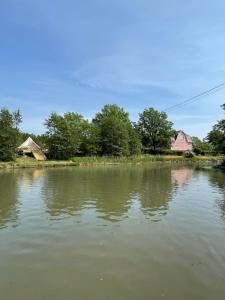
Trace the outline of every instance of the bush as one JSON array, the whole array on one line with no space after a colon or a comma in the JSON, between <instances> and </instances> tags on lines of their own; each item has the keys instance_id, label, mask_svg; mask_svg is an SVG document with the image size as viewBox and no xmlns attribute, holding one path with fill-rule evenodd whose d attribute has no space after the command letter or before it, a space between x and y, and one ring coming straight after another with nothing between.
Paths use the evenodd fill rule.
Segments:
<instances>
[{"instance_id":1,"label":"bush","mask_svg":"<svg viewBox=\"0 0 225 300\"><path fill-rule=\"evenodd\" d=\"M193 150L196 155L198 155L202 154L202 153L201 149L197 148L193 148L195 149Z\"/></svg>"},{"instance_id":2,"label":"bush","mask_svg":"<svg viewBox=\"0 0 225 300\"><path fill-rule=\"evenodd\" d=\"M160 155L168 155L181 156L183 155L183 151L174 150L166 149L159 149L161 150L157 149L159 150L146 149L145 147L144 152L145 154Z\"/></svg>"},{"instance_id":3,"label":"bush","mask_svg":"<svg viewBox=\"0 0 225 300\"><path fill-rule=\"evenodd\" d=\"M187 158L193 158L194 157L194 153L191 151L185 151L183 154L184 157Z\"/></svg>"}]
</instances>

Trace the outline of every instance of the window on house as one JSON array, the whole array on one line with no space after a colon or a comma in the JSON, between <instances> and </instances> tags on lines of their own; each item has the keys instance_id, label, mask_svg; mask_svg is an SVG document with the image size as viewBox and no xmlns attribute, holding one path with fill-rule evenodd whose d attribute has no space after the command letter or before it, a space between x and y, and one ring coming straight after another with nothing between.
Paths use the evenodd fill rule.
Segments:
<instances>
[{"instance_id":1,"label":"window on house","mask_svg":"<svg viewBox=\"0 0 225 300\"><path fill-rule=\"evenodd\" d=\"M179 135L178 138L178 140L183 140L184 139L183 135Z\"/></svg>"}]
</instances>

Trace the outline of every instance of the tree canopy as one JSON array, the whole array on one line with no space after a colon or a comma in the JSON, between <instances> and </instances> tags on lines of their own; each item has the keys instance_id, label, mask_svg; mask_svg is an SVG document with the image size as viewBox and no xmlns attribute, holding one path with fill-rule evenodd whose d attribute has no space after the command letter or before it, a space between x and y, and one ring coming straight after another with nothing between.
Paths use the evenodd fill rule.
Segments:
<instances>
[{"instance_id":1,"label":"tree canopy","mask_svg":"<svg viewBox=\"0 0 225 300\"><path fill-rule=\"evenodd\" d=\"M22 121L22 118L19 110L16 111L11 113L7 108L2 108L0 111L0 160L3 161L10 161L15 160L16 154L16 149L18 145L19 139L19 126Z\"/></svg>"},{"instance_id":2,"label":"tree canopy","mask_svg":"<svg viewBox=\"0 0 225 300\"><path fill-rule=\"evenodd\" d=\"M102 155L118 156L127 155L131 154L131 153L135 154L140 151L140 143L138 134L134 127L129 118L129 114L117 105L113 104L114 105L106 105L102 108L101 112L97 113L93 121L95 128L99 131L100 139L100 150Z\"/></svg>"},{"instance_id":3,"label":"tree canopy","mask_svg":"<svg viewBox=\"0 0 225 300\"><path fill-rule=\"evenodd\" d=\"M49 151L49 157L56 159L66 159L76 155L79 153L79 149L82 142L83 134L84 130L83 130L87 123L87 122L80 114L74 113L67 113L62 116L56 113L52 113L45 123L47 130L46 134Z\"/></svg>"},{"instance_id":4,"label":"tree canopy","mask_svg":"<svg viewBox=\"0 0 225 300\"><path fill-rule=\"evenodd\" d=\"M0 160L4 161L15 159L17 146L30 136L35 141L43 148L48 150L48 157L51 159L68 159L74 156L100 155L113 156L123 156L139 154L142 152L148 152L170 148L171 142L171 138L175 136L175 131L173 128L173 123L169 121L166 113L158 111L151 107L146 109L139 115L139 119L137 123L130 122L129 114L124 109L115 104L108 104L103 107L100 112L97 113L92 121L88 121L81 115L74 112L70 112L60 115L54 112L45 121L46 132L41 135L37 135L19 131L19 126L22 121L20 111L10 112L5 107L0 112ZM221 152L225 153L225 121L224 119L217 122L205 140L201 140L196 137L192 137L194 145L194 151L198 154L203 154L209 151ZM225 104L221 107L225 110Z\"/></svg>"},{"instance_id":5,"label":"tree canopy","mask_svg":"<svg viewBox=\"0 0 225 300\"><path fill-rule=\"evenodd\" d=\"M204 140L202 140L195 136L193 136L192 139L193 145L193 149L196 154L200 154L203 155L207 152L210 152L212 149L211 145L206 141Z\"/></svg>"},{"instance_id":6,"label":"tree canopy","mask_svg":"<svg viewBox=\"0 0 225 300\"><path fill-rule=\"evenodd\" d=\"M145 148L150 149L156 150L158 148L165 148L170 146L171 142L171 138L174 136L175 132L172 127L173 123L169 121L166 113L164 112L160 112L156 110L153 108L147 108L141 113L139 115L138 127L142 138L142 143Z\"/></svg>"},{"instance_id":7,"label":"tree canopy","mask_svg":"<svg viewBox=\"0 0 225 300\"><path fill-rule=\"evenodd\" d=\"M212 146L214 151L219 152L225 153L225 119L223 119L219 121L213 126L213 128L208 134L206 138L206 139ZM222 107L225 113L225 104L223 104Z\"/></svg>"}]
</instances>

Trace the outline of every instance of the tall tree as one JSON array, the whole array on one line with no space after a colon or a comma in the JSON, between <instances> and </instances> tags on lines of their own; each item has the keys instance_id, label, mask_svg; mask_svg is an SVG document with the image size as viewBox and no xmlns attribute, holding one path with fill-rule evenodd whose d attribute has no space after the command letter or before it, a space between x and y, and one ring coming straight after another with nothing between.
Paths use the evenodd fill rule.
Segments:
<instances>
[{"instance_id":1,"label":"tall tree","mask_svg":"<svg viewBox=\"0 0 225 300\"><path fill-rule=\"evenodd\" d=\"M82 139L80 147L80 154L83 155L87 155L91 156L96 155L100 153L100 136L98 128L95 127L92 122L87 122L83 124Z\"/></svg>"},{"instance_id":2,"label":"tall tree","mask_svg":"<svg viewBox=\"0 0 225 300\"><path fill-rule=\"evenodd\" d=\"M3 161L8 161L15 160L16 156L16 147L18 146L19 136L19 125L22 121L22 117L19 111L19 110L15 112L11 113L10 112L7 108L4 108L0 110L0 160Z\"/></svg>"},{"instance_id":3,"label":"tall tree","mask_svg":"<svg viewBox=\"0 0 225 300\"><path fill-rule=\"evenodd\" d=\"M131 133L134 134L131 122L129 119L129 114L117 105L113 104L114 105L106 105L102 108L101 112L97 113L93 121L94 126L99 130L100 138L100 147L102 155L120 156L124 155L128 155L134 151L130 149L132 136Z\"/></svg>"},{"instance_id":4,"label":"tall tree","mask_svg":"<svg viewBox=\"0 0 225 300\"><path fill-rule=\"evenodd\" d=\"M49 151L49 157L56 159L67 159L79 154L80 148L82 141L83 136L82 135L87 122L82 116L76 113L67 113L62 116L55 113L52 113L45 123L47 130L46 134Z\"/></svg>"},{"instance_id":5,"label":"tall tree","mask_svg":"<svg viewBox=\"0 0 225 300\"><path fill-rule=\"evenodd\" d=\"M214 150L214 151L219 152L225 153L225 119L223 119L219 121L214 125L212 130L209 133L206 138L206 139L212 146ZM225 104L224 104L220 107L222 107L225 112Z\"/></svg>"},{"instance_id":6,"label":"tall tree","mask_svg":"<svg viewBox=\"0 0 225 300\"><path fill-rule=\"evenodd\" d=\"M139 116L138 126L142 139L142 143L144 147L155 150L158 148L165 147L169 147L171 143L171 139L174 135L174 131L172 127L173 123L169 121L166 113L164 112L160 112L156 110L153 108L146 108Z\"/></svg>"},{"instance_id":7,"label":"tall tree","mask_svg":"<svg viewBox=\"0 0 225 300\"><path fill-rule=\"evenodd\" d=\"M208 152L212 150L212 147L211 146L207 141L199 139L198 137L194 136L192 138L193 146L193 150L196 154L200 154L204 155L206 151L207 152Z\"/></svg>"},{"instance_id":8,"label":"tall tree","mask_svg":"<svg viewBox=\"0 0 225 300\"><path fill-rule=\"evenodd\" d=\"M134 123L130 125L129 134L129 147L130 155L137 155L141 153L142 149L141 139L140 134L138 130L137 125Z\"/></svg>"}]
</instances>

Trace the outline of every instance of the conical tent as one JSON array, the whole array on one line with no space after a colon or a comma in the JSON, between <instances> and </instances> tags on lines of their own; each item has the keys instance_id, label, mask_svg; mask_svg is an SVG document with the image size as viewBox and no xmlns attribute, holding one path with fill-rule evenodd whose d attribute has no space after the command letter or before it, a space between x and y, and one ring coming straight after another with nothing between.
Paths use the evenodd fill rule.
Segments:
<instances>
[{"instance_id":1,"label":"conical tent","mask_svg":"<svg viewBox=\"0 0 225 300\"><path fill-rule=\"evenodd\" d=\"M33 139L29 137L22 145L17 148L20 150L28 150L32 149L34 150L38 150L41 148L32 140Z\"/></svg>"},{"instance_id":2,"label":"conical tent","mask_svg":"<svg viewBox=\"0 0 225 300\"><path fill-rule=\"evenodd\" d=\"M24 156L26 154L31 154L36 158L34 159L41 160L45 160L47 159L45 154L44 153L41 149L39 145L38 145L29 137L22 145L18 147L18 150L22 152L23 152Z\"/></svg>"}]
</instances>

